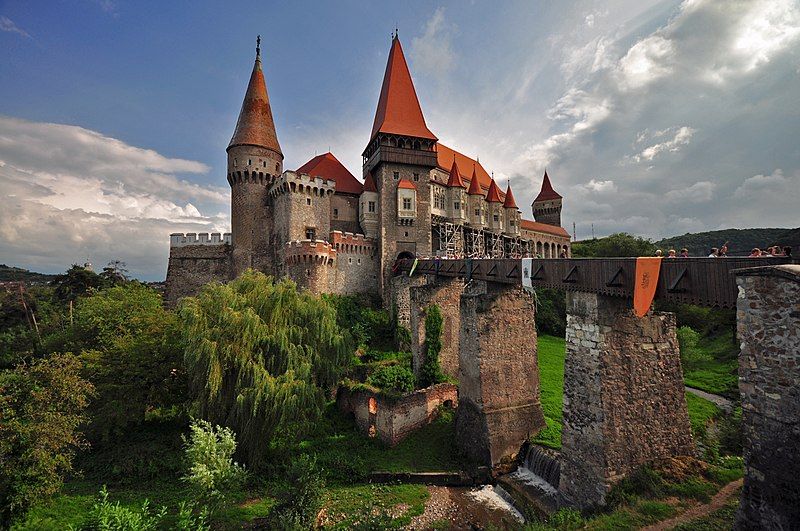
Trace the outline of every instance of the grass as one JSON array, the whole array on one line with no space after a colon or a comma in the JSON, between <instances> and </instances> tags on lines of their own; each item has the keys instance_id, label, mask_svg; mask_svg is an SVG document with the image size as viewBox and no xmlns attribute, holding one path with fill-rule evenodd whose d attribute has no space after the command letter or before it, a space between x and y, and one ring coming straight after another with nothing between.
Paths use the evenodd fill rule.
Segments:
<instances>
[{"instance_id":1,"label":"grass","mask_svg":"<svg viewBox=\"0 0 800 531\"><path fill-rule=\"evenodd\" d=\"M532 441L548 448L561 449L562 410L563 406L564 370L565 352L565 339L544 335L539 335L538 340L538 357L539 367L541 404L546 423L546 427Z\"/></svg>"},{"instance_id":2,"label":"grass","mask_svg":"<svg viewBox=\"0 0 800 531\"><path fill-rule=\"evenodd\" d=\"M687 404L688 413L690 421L692 432L695 438L699 437L702 438L706 436L707 432L706 426L710 420L719 416L722 411L715 404L707 400L687 392L685 393Z\"/></svg>"},{"instance_id":3,"label":"grass","mask_svg":"<svg viewBox=\"0 0 800 531\"><path fill-rule=\"evenodd\" d=\"M343 486L329 489L324 507L325 515L325 528L346 529L361 528L365 529L382 528L399 528L408 525L413 517L423 513L425 503L429 497L428 488L423 485L401 484L392 485L380 484L365 484L367 485Z\"/></svg>"},{"instance_id":4,"label":"grass","mask_svg":"<svg viewBox=\"0 0 800 531\"><path fill-rule=\"evenodd\" d=\"M737 510L739 506L740 490L731 497L723 507L704 517L699 518L687 523L674 527L675 531L726 531L733 528Z\"/></svg>"},{"instance_id":5,"label":"grass","mask_svg":"<svg viewBox=\"0 0 800 531\"><path fill-rule=\"evenodd\" d=\"M683 347L682 356L685 384L707 392L736 398L738 391L738 347L732 330L727 330L716 335L699 337L698 342Z\"/></svg>"}]
</instances>

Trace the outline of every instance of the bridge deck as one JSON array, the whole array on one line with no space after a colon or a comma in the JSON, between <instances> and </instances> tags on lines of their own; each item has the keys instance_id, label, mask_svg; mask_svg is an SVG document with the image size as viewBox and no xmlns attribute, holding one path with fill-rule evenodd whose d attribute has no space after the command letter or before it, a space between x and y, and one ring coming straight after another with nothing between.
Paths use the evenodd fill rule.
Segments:
<instances>
[{"instance_id":1,"label":"bridge deck","mask_svg":"<svg viewBox=\"0 0 800 531\"><path fill-rule=\"evenodd\" d=\"M532 279L532 286L537 287L596 293L611 296L633 298L636 258L573 258L569 259L532 259L530 271L525 271L521 259L473 259L459 260L437 259L419 260L413 274L433 275L511 284L522 284L523 275ZM789 258L774 257L766 258L729 257L725 258L688 258L662 259L656 298L668 301L724 308L735 308L737 292L733 271L738 269L800 262ZM398 260L397 271L407 273L412 270L414 259Z\"/></svg>"}]
</instances>

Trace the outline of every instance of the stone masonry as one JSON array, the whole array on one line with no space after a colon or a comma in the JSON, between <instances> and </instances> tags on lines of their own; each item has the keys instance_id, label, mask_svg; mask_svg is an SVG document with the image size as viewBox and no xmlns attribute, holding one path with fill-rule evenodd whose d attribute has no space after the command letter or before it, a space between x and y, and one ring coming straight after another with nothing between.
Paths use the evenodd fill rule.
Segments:
<instances>
[{"instance_id":1,"label":"stone masonry","mask_svg":"<svg viewBox=\"0 0 800 531\"><path fill-rule=\"evenodd\" d=\"M181 297L197 295L202 286L212 281L225 282L233 278L233 260L230 243L216 243L212 244L207 237L203 244L173 245L170 250L164 298L168 305L174 306ZM174 234L179 237L184 235ZM206 233L200 236L208 236Z\"/></svg>"},{"instance_id":2,"label":"stone masonry","mask_svg":"<svg viewBox=\"0 0 800 531\"><path fill-rule=\"evenodd\" d=\"M674 313L650 312L643 318L637 318L632 311L630 301L594 294L569 292L567 296L567 344L564 379L561 492L578 507L585 508L603 505L608 492L613 485L638 467L661 458L693 454L693 446L686 404Z\"/></svg>"},{"instance_id":3,"label":"stone masonry","mask_svg":"<svg viewBox=\"0 0 800 531\"><path fill-rule=\"evenodd\" d=\"M428 308L435 303L440 309L443 317L442 348L439 357L440 364L444 373L457 380L459 369L460 304L460 297L464 289L463 279L454 278L443 278L438 280L430 279L426 285L410 288L410 325L412 337L412 364L415 375L419 377L419 371L425 360L425 319Z\"/></svg>"},{"instance_id":4,"label":"stone masonry","mask_svg":"<svg viewBox=\"0 0 800 531\"><path fill-rule=\"evenodd\" d=\"M546 425L541 408L537 348L537 338L534 322L534 302L530 295L517 286L478 283L483 285L483 290L471 287L460 297L459 404L456 414L456 442L460 449L472 459L483 465L498 465L503 459L514 456L526 440L540 431Z\"/></svg>"},{"instance_id":5,"label":"stone masonry","mask_svg":"<svg viewBox=\"0 0 800 531\"><path fill-rule=\"evenodd\" d=\"M788 265L740 270L736 274L740 293L737 302L737 331L741 346L739 358L739 385L742 399L745 471L744 484L736 525L736 529L797 529L800 524L800 385L800 265Z\"/></svg>"}]
</instances>

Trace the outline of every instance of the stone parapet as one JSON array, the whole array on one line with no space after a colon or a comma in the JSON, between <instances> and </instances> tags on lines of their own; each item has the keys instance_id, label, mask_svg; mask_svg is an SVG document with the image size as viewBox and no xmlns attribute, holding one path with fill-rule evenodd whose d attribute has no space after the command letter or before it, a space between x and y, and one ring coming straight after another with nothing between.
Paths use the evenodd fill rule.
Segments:
<instances>
[{"instance_id":1,"label":"stone parapet","mask_svg":"<svg viewBox=\"0 0 800 531\"><path fill-rule=\"evenodd\" d=\"M692 454L694 450L686 404L674 313L651 312L642 318L635 317L629 300L588 293L568 292L562 443L562 466L560 490L574 504L582 508L605 505L605 497L613 485L640 466L664 458Z\"/></svg>"},{"instance_id":2,"label":"stone parapet","mask_svg":"<svg viewBox=\"0 0 800 531\"><path fill-rule=\"evenodd\" d=\"M377 243L373 238L368 238L362 234L356 234L349 232L344 232L335 230L331 232L330 241L337 252L342 253L369 255L371 256L375 254L377 250Z\"/></svg>"},{"instance_id":3,"label":"stone parapet","mask_svg":"<svg viewBox=\"0 0 800 531\"><path fill-rule=\"evenodd\" d=\"M289 193L296 193L321 196L332 195L335 191L335 181L312 176L302 173L298 173L291 171L285 171L280 177L275 178L269 188L268 194L273 197L279 195Z\"/></svg>"},{"instance_id":4,"label":"stone parapet","mask_svg":"<svg viewBox=\"0 0 800 531\"><path fill-rule=\"evenodd\" d=\"M197 245L230 245L232 238L231 233L180 233L172 233L170 236L170 247L179 247Z\"/></svg>"},{"instance_id":5,"label":"stone parapet","mask_svg":"<svg viewBox=\"0 0 800 531\"><path fill-rule=\"evenodd\" d=\"M285 260L287 264L310 263L328 264L336 259L337 252L330 243L320 240L295 240L287 243L285 249Z\"/></svg>"},{"instance_id":6,"label":"stone parapet","mask_svg":"<svg viewBox=\"0 0 800 531\"><path fill-rule=\"evenodd\" d=\"M736 525L736 529L796 529L800 522L800 490L798 486L800 467L797 457L800 453L800 265L785 265L736 270L739 293L737 301L737 332L741 345L739 360L739 385L742 401L742 424L744 444L745 477Z\"/></svg>"}]
</instances>

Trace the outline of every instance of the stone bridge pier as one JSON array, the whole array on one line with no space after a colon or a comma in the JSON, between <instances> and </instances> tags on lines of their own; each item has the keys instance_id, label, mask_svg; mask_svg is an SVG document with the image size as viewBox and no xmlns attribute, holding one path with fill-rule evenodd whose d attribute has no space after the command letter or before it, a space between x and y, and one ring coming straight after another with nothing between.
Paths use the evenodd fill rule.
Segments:
<instances>
[{"instance_id":1,"label":"stone bridge pier","mask_svg":"<svg viewBox=\"0 0 800 531\"><path fill-rule=\"evenodd\" d=\"M518 286L474 281L460 297L459 394L459 406L456 412L456 437L458 447L472 459L483 465L493 466L518 452L523 442L540 431L545 425L541 404L537 352L537 338L534 321L534 303L531 295Z\"/></svg>"},{"instance_id":2,"label":"stone bridge pier","mask_svg":"<svg viewBox=\"0 0 800 531\"><path fill-rule=\"evenodd\" d=\"M800 521L800 265L784 265L740 270L736 274L739 293L737 301L737 332L741 345L739 360L739 386L742 399L745 477L736 525L736 529L798 529Z\"/></svg>"},{"instance_id":3,"label":"stone bridge pier","mask_svg":"<svg viewBox=\"0 0 800 531\"><path fill-rule=\"evenodd\" d=\"M562 443L562 464L559 491L581 509L603 505L608 492L614 484L639 466L660 458L692 454L694 449L686 404L674 314L650 311L644 318L635 317L629 300L588 293L568 292Z\"/></svg>"},{"instance_id":4,"label":"stone bridge pier","mask_svg":"<svg viewBox=\"0 0 800 531\"><path fill-rule=\"evenodd\" d=\"M460 308L460 297L465 288L463 279L449 277L428 277L427 284L410 288L410 317L412 364L415 375L419 376L420 369L425 360L425 318L429 307L434 303L440 308L443 319L442 346L439 357L441 368L445 374L455 379L459 378Z\"/></svg>"}]
</instances>

